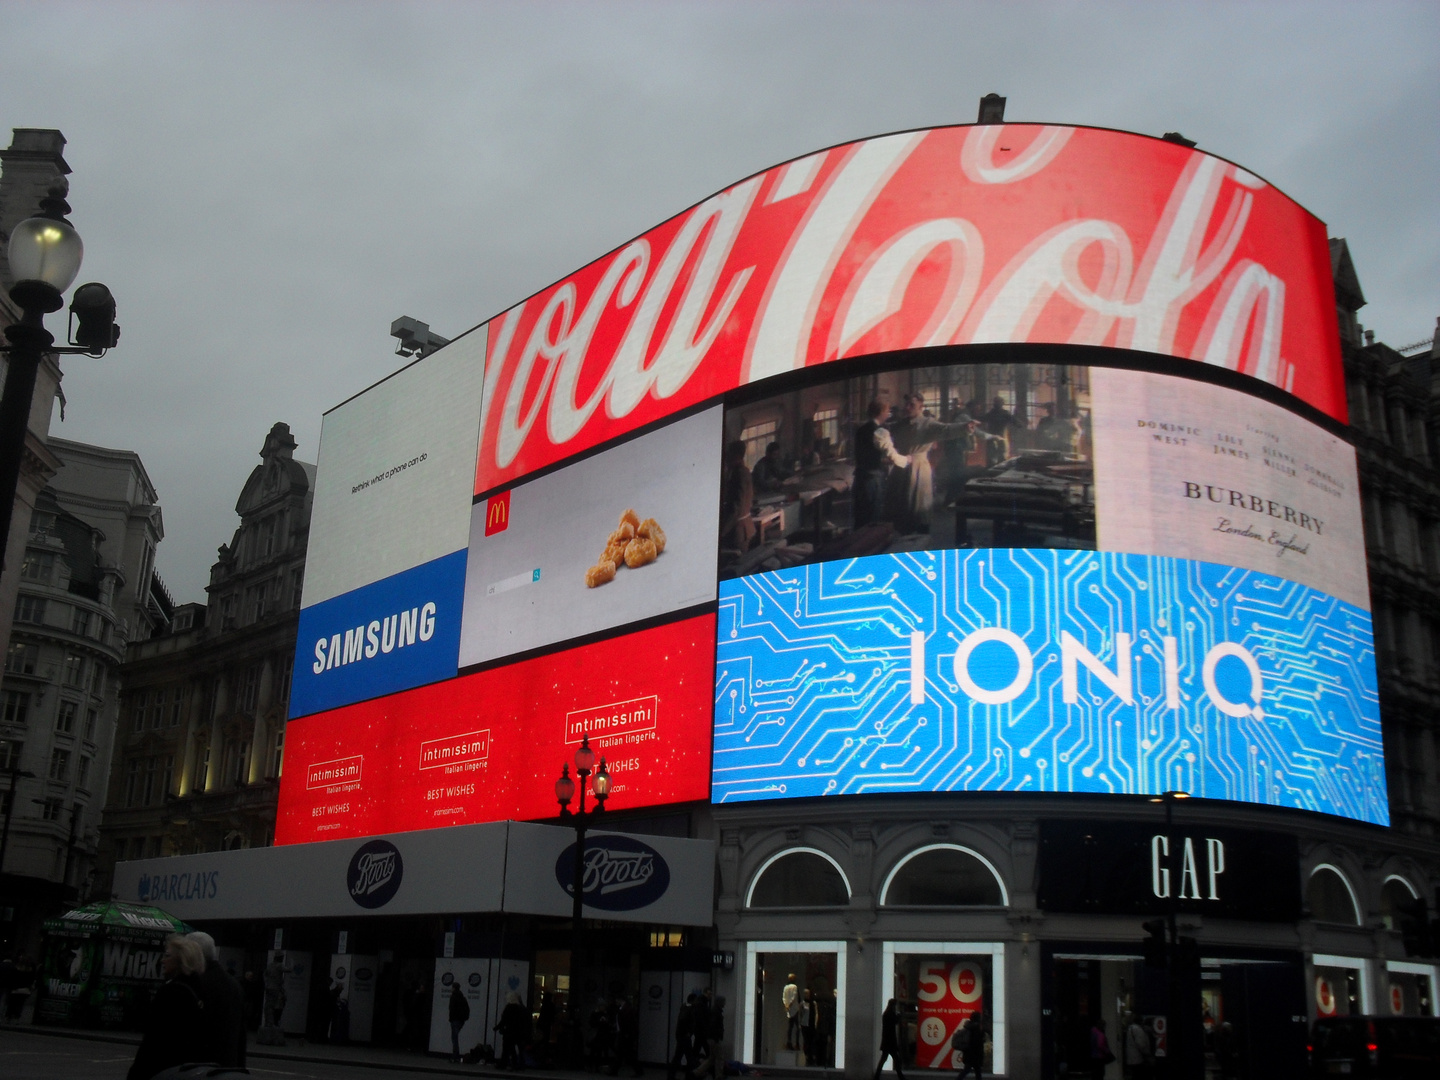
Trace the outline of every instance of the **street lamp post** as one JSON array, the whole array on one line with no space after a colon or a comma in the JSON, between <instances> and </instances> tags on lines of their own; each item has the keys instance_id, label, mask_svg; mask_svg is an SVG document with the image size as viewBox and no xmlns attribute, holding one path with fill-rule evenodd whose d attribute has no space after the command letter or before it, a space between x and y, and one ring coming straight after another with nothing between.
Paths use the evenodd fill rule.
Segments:
<instances>
[{"instance_id":1,"label":"street lamp post","mask_svg":"<svg viewBox=\"0 0 1440 1080\"><path fill-rule=\"evenodd\" d=\"M1169 1062L1170 1075L1178 1080L1195 1072L1202 1047L1191 1038L1191 1028L1200 1018L1180 1016L1187 995L1183 993L1184 968L1180 963L1180 940L1178 930L1178 904L1180 891L1183 887L1183 860L1179 858L1173 835L1173 814L1175 802L1190 798L1188 791L1170 790L1150 799L1152 803L1163 804L1165 812L1166 869L1168 873L1165 964L1168 995L1168 1040L1170 1045ZM1198 1073L1203 1076L1203 1064Z\"/></svg>"},{"instance_id":2,"label":"street lamp post","mask_svg":"<svg viewBox=\"0 0 1440 1080\"><path fill-rule=\"evenodd\" d=\"M587 734L574 755L576 780L570 777L568 763L562 765L562 773L555 783L555 795L560 807L560 822L574 826L577 835L572 880L572 943L570 965L569 1005L573 1024L577 1062L583 1060L583 1022L579 1011L584 883L585 838L590 819L604 811L605 802L610 792L610 778L604 757L595 767L595 753L589 746ZM586 810L586 785L588 779L597 804L590 810ZM570 806L578 788L579 799L577 811L571 811Z\"/></svg>"},{"instance_id":3,"label":"street lamp post","mask_svg":"<svg viewBox=\"0 0 1440 1080\"><path fill-rule=\"evenodd\" d=\"M63 196L63 188L56 188L41 203L40 214L19 222L12 231L7 251L10 273L15 282L9 293L22 312L20 321L6 328L8 364L0 407L0 567L3 567L37 374L45 353L101 355L118 341L119 329L114 323L115 303L106 285L92 282L76 288L70 307L72 330L69 347L55 347L55 337L44 327L44 316L63 307L63 294L77 276L83 256L83 242L65 217L71 211Z\"/></svg>"}]
</instances>

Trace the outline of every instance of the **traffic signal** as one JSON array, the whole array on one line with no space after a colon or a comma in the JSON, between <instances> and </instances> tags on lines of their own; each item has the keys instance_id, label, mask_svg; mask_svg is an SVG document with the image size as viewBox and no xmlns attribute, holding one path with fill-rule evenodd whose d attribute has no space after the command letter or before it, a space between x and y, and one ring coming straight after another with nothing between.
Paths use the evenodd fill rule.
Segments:
<instances>
[{"instance_id":1,"label":"traffic signal","mask_svg":"<svg viewBox=\"0 0 1440 1080\"><path fill-rule=\"evenodd\" d=\"M73 344L96 356L118 343L119 329L114 322L116 311L115 301L107 286L97 282L91 282L78 287L73 294L70 311L76 323L71 339Z\"/></svg>"},{"instance_id":2,"label":"traffic signal","mask_svg":"<svg viewBox=\"0 0 1440 1080\"><path fill-rule=\"evenodd\" d=\"M1166 924L1164 919L1154 919L1141 924L1147 935L1143 943L1144 961L1147 967L1166 968L1167 957L1166 934Z\"/></svg>"}]
</instances>

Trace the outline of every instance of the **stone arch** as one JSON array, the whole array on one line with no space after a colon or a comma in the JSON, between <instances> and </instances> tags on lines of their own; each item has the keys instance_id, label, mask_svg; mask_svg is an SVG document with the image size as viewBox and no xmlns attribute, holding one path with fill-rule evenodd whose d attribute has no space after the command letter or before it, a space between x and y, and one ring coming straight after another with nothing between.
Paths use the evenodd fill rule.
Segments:
<instances>
[{"instance_id":1,"label":"stone arch","mask_svg":"<svg viewBox=\"0 0 1440 1080\"><path fill-rule=\"evenodd\" d=\"M1362 925L1361 907L1357 893L1345 872L1333 864L1323 862L1316 865L1311 871L1305 890L1306 904L1315 920L1357 926Z\"/></svg>"},{"instance_id":2,"label":"stone arch","mask_svg":"<svg viewBox=\"0 0 1440 1080\"><path fill-rule=\"evenodd\" d=\"M927 844L912 850L896 862L884 879L880 892L880 905L947 906L1009 906L1008 890L1000 873L991 861L977 850L949 841Z\"/></svg>"},{"instance_id":3,"label":"stone arch","mask_svg":"<svg viewBox=\"0 0 1440 1080\"><path fill-rule=\"evenodd\" d=\"M834 857L815 847L792 845L769 856L752 875L745 897L745 908L820 907L824 906L839 907L848 905L853 892L848 876Z\"/></svg>"}]
</instances>

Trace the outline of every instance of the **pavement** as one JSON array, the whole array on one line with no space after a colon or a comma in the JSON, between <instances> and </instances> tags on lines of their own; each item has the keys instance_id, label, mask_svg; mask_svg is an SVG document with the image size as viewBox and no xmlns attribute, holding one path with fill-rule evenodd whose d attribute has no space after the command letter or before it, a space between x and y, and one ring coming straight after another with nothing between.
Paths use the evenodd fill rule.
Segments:
<instances>
[{"instance_id":1,"label":"pavement","mask_svg":"<svg viewBox=\"0 0 1440 1080\"><path fill-rule=\"evenodd\" d=\"M13 1080L120 1080L125 1076L139 1041L139 1034L0 1023L0 1076ZM310 1043L292 1037L284 1047L258 1045L252 1036L247 1053L250 1073L287 1080L337 1080L342 1077L370 1075L374 1070L489 1077L511 1076L511 1072L486 1065L451 1064L444 1056L395 1049ZM593 1080L599 1073L533 1068L522 1073L533 1080ZM663 1068L651 1067L645 1073L653 1079L663 1076Z\"/></svg>"}]
</instances>

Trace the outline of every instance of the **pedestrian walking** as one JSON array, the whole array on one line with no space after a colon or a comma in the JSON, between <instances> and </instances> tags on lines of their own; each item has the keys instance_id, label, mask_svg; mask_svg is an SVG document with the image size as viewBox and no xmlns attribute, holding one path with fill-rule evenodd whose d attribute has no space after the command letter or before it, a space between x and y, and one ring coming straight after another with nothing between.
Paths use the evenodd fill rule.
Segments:
<instances>
[{"instance_id":1,"label":"pedestrian walking","mask_svg":"<svg viewBox=\"0 0 1440 1080\"><path fill-rule=\"evenodd\" d=\"M1110 1063L1116 1060L1115 1055L1111 1051L1106 1033L1106 1024L1103 1018L1098 1018L1093 1023L1090 1033L1090 1063L1092 1080L1104 1080L1106 1068Z\"/></svg>"},{"instance_id":2,"label":"pedestrian walking","mask_svg":"<svg viewBox=\"0 0 1440 1080\"><path fill-rule=\"evenodd\" d=\"M674 1080L677 1068L681 1069L688 1075L696 1063L693 1056L694 1022L696 1013L696 994L691 992L678 1011L675 1030L675 1046L667 1067L667 1080Z\"/></svg>"},{"instance_id":3,"label":"pedestrian walking","mask_svg":"<svg viewBox=\"0 0 1440 1080\"><path fill-rule=\"evenodd\" d=\"M963 1080L972 1070L976 1080L981 1080L985 1053L985 1030L978 1013L972 1013L961 1027L957 1029L952 1044L952 1049L958 1049L962 1055L962 1065L958 1075L958 1080Z\"/></svg>"},{"instance_id":4,"label":"pedestrian walking","mask_svg":"<svg viewBox=\"0 0 1440 1080\"><path fill-rule=\"evenodd\" d=\"M204 968L204 957L199 945L177 933L166 939L161 965L165 981L152 1000L142 1039L126 1080L149 1080L158 1073L173 1066L205 1060L203 1021L204 1006L199 980Z\"/></svg>"},{"instance_id":5,"label":"pedestrian walking","mask_svg":"<svg viewBox=\"0 0 1440 1080\"><path fill-rule=\"evenodd\" d=\"M1127 1027L1123 1044L1123 1058L1126 1075L1129 1080L1150 1080L1154 1071L1154 1056L1152 1043L1149 1033L1142 1024L1139 1016L1132 1013Z\"/></svg>"},{"instance_id":6,"label":"pedestrian walking","mask_svg":"<svg viewBox=\"0 0 1440 1080\"><path fill-rule=\"evenodd\" d=\"M899 1080L904 1080L902 1062L903 1042L900 1032L895 999L891 997L882 1014L882 1028L879 1059L874 1072L874 1080L879 1080L887 1058L891 1061L892 1068Z\"/></svg>"},{"instance_id":7,"label":"pedestrian walking","mask_svg":"<svg viewBox=\"0 0 1440 1080\"><path fill-rule=\"evenodd\" d=\"M705 1049L706 1055L694 1076L712 1075L715 1080L723 1080L725 1073L724 1065L721 1055L721 1046L724 1036L724 1007L727 1000L722 996L715 996L706 1011ZM712 991L706 990L707 997Z\"/></svg>"},{"instance_id":8,"label":"pedestrian walking","mask_svg":"<svg viewBox=\"0 0 1440 1080\"><path fill-rule=\"evenodd\" d=\"M205 1049L203 1060L212 1061L229 1068L246 1068L247 1039L245 994L240 985L221 965L213 937L205 932L193 932L186 936L200 948L204 961L204 970L198 977L200 993L204 1007L202 1026Z\"/></svg>"},{"instance_id":9,"label":"pedestrian walking","mask_svg":"<svg viewBox=\"0 0 1440 1080\"><path fill-rule=\"evenodd\" d=\"M494 1029L500 1034L502 1041L502 1055L497 1067L510 1068L519 1071L524 1068L523 1047L529 1039L530 1015L523 1005L517 991L507 993L506 1004Z\"/></svg>"},{"instance_id":10,"label":"pedestrian walking","mask_svg":"<svg viewBox=\"0 0 1440 1080\"><path fill-rule=\"evenodd\" d=\"M460 1032L470 1016L470 1008L458 981L452 983L448 1007L448 1015L451 1034L452 1051L451 1062L459 1062L461 1058L459 1039Z\"/></svg>"}]
</instances>

